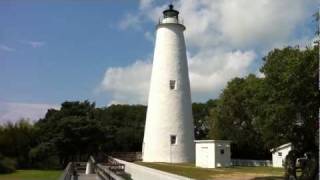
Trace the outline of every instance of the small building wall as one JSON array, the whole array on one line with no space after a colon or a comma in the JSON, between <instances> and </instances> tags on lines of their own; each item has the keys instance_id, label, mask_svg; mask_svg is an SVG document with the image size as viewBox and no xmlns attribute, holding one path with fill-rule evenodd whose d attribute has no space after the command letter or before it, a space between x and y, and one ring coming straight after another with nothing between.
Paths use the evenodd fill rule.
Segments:
<instances>
[{"instance_id":1,"label":"small building wall","mask_svg":"<svg viewBox=\"0 0 320 180\"><path fill-rule=\"evenodd\" d=\"M215 148L213 143L196 143L196 166L200 167L209 168L214 168L215 166L215 159L214 155L216 155L212 152L214 152L214 148Z\"/></svg>"},{"instance_id":2,"label":"small building wall","mask_svg":"<svg viewBox=\"0 0 320 180\"><path fill-rule=\"evenodd\" d=\"M196 166L206 168L227 167L231 165L231 156L230 145L230 141L216 140L197 140L196 142L195 140L196 146Z\"/></svg>"},{"instance_id":3,"label":"small building wall","mask_svg":"<svg viewBox=\"0 0 320 180\"><path fill-rule=\"evenodd\" d=\"M280 148L272 152L272 161L273 167L283 167L285 160L286 157L291 149L292 149L291 145L289 145L286 147Z\"/></svg>"},{"instance_id":4,"label":"small building wall","mask_svg":"<svg viewBox=\"0 0 320 180\"><path fill-rule=\"evenodd\" d=\"M217 141L219 142L215 143L215 167L227 167L231 166L231 157L230 142L221 142Z\"/></svg>"}]
</instances>

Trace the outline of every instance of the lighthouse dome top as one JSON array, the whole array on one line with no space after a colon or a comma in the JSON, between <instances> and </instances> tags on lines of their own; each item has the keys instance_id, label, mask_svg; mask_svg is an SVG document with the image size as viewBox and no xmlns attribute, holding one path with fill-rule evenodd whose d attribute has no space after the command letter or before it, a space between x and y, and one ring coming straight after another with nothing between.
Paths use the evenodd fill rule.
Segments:
<instances>
[{"instance_id":1,"label":"lighthouse dome top","mask_svg":"<svg viewBox=\"0 0 320 180\"><path fill-rule=\"evenodd\" d=\"M183 23L182 19L179 19L179 11L175 10L173 5L171 3L168 8L169 9L164 10L163 13L163 17L159 19L159 23L158 23L157 27L161 27L165 25L176 25L180 26L184 31L185 27L183 24Z\"/></svg>"},{"instance_id":2,"label":"lighthouse dome top","mask_svg":"<svg viewBox=\"0 0 320 180\"><path fill-rule=\"evenodd\" d=\"M179 11L178 11L172 8L174 8L174 7L171 3L169 6L169 9L164 10L163 13L164 18L171 18L173 17L178 19Z\"/></svg>"}]
</instances>

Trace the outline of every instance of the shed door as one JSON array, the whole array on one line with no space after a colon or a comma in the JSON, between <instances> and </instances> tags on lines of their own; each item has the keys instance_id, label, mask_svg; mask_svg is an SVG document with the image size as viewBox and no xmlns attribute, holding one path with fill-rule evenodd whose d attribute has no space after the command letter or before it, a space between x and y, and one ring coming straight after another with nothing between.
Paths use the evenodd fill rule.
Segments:
<instances>
[{"instance_id":1,"label":"shed door","mask_svg":"<svg viewBox=\"0 0 320 180\"><path fill-rule=\"evenodd\" d=\"M200 152L201 156L200 163L202 167L209 167L209 152L208 147L201 147L200 151L201 153Z\"/></svg>"}]
</instances>

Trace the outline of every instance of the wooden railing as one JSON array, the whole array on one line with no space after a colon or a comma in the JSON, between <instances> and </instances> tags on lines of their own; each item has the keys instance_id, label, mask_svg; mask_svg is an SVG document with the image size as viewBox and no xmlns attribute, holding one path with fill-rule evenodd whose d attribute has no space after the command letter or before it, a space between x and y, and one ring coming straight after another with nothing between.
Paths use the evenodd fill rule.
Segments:
<instances>
[{"instance_id":1,"label":"wooden railing","mask_svg":"<svg viewBox=\"0 0 320 180\"><path fill-rule=\"evenodd\" d=\"M69 162L65 169L63 173L60 177L59 180L71 180L72 175L74 170L74 167L72 162Z\"/></svg>"},{"instance_id":2,"label":"wooden railing","mask_svg":"<svg viewBox=\"0 0 320 180\"><path fill-rule=\"evenodd\" d=\"M107 165L108 169L117 174L119 174L124 173L125 169L125 165L120 163L110 156L108 156L106 167Z\"/></svg>"},{"instance_id":3,"label":"wooden railing","mask_svg":"<svg viewBox=\"0 0 320 180\"><path fill-rule=\"evenodd\" d=\"M107 156L104 162L103 163L99 163L95 160L93 156L90 156L88 162L91 165L87 166L87 162L69 162L65 169L63 173L60 177L59 180L71 180L73 176L77 176L83 174L86 172L86 168L84 167L91 168L89 172L95 174L97 174L101 180L125 180L122 176L126 174L125 172L125 168L124 164L121 164L111 157Z\"/></svg>"},{"instance_id":4,"label":"wooden railing","mask_svg":"<svg viewBox=\"0 0 320 180\"><path fill-rule=\"evenodd\" d=\"M100 179L105 180L123 180L125 179L121 177L115 173L111 171L108 167L104 166L100 165L102 164L97 164L97 165L95 169L95 170L97 174L100 178Z\"/></svg>"},{"instance_id":5,"label":"wooden railing","mask_svg":"<svg viewBox=\"0 0 320 180\"><path fill-rule=\"evenodd\" d=\"M142 159L142 153L140 152L109 152L108 155L109 156L119 159L124 160L128 162L141 161Z\"/></svg>"},{"instance_id":6,"label":"wooden railing","mask_svg":"<svg viewBox=\"0 0 320 180\"><path fill-rule=\"evenodd\" d=\"M94 156L90 156L89 159L90 162L94 164L96 164L96 160L92 157Z\"/></svg>"},{"instance_id":7,"label":"wooden railing","mask_svg":"<svg viewBox=\"0 0 320 180\"><path fill-rule=\"evenodd\" d=\"M118 175L124 174L124 165L119 163L112 158L110 157L107 158L107 163L97 163L93 156L90 156L89 161L90 164L91 162L92 168L93 168L95 173L99 176L100 179L105 180L123 180L125 179L120 176Z\"/></svg>"}]
</instances>

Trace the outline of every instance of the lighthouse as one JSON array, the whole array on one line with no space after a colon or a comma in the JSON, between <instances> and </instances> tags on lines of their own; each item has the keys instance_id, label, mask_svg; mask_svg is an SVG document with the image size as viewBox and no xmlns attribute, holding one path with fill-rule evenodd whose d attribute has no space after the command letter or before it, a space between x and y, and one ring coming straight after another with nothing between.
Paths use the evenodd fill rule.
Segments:
<instances>
[{"instance_id":1,"label":"lighthouse","mask_svg":"<svg viewBox=\"0 0 320 180\"><path fill-rule=\"evenodd\" d=\"M181 22L179 18L179 12L173 8L173 5L169 5L169 8L163 11L163 16L156 27L156 37L154 53L150 88L149 92L148 105L142 151L142 158L144 162L167 162L171 163L194 162L195 155L194 138L194 129L192 113L190 86L188 71L188 66L186 52L186 47L183 33L186 28Z\"/></svg>"}]
</instances>

